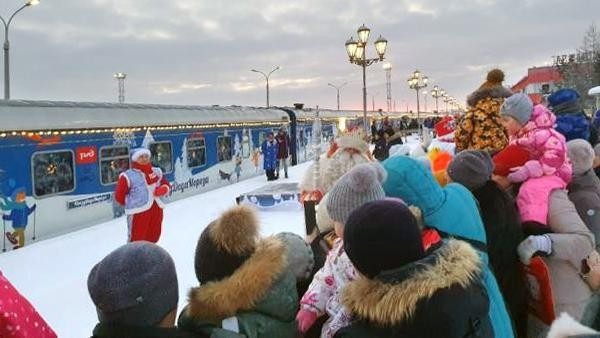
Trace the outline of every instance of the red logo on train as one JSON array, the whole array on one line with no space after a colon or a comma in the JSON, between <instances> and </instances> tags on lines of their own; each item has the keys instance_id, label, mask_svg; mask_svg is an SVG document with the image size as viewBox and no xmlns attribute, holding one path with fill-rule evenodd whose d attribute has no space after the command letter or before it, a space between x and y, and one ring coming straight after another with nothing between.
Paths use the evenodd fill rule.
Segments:
<instances>
[{"instance_id":1,"label":"red logo on train","mask_svg":"<svg viewBox=\"0 0 600 338\"><path fill-rule=\"evenodd\" d=\"M84 147L77 147L76 150L76 163L79 164L88 164L95 163L97 160L97 151L95 146L88 146Z\"/></svg>"}]
</instances>

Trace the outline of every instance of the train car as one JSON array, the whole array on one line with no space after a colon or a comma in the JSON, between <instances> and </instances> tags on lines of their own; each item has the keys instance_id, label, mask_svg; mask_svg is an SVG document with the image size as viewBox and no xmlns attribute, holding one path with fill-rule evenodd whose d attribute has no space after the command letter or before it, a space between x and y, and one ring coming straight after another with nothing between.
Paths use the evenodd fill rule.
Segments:
<instances>
[{"instance_id":1,"label":"train car","mask_svg":"<svg viewBox=\"0 0 600 338\"><path fill-rule=\"evenodd\" d=\"M190 106L35 101L0 101L0 206L3 216L3 234L13 231L12 215L26 211L26 239L44 239L123 215L123 209L114 203L112 196L119 174L130 166L130 151L137 147L147 147L152 152L152 163L161 168L172 185L172 190L166 201L172 201L222 186L263 173L259 148L267 133L285 127L291 130L294 163L312 159L311 134L314 114L304 113L293 109L204 106ZM322 124L324 138L334 137L341 120L333 118ZM304 115L296 120L296 114Z\"/></svg>"}]
</instances>

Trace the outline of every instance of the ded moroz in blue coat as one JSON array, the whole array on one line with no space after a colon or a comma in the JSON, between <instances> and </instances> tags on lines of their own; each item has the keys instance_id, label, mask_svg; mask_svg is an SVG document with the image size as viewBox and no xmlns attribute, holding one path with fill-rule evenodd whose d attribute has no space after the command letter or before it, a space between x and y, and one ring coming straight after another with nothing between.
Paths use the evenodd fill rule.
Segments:
<instances>
[{"instance_id":1,"label":"ded moroz in blue coat","mask_svg":"<svg viewBox=\"0 0 600 338\"><path fill-rule=\"evenodd\" d=\"M263 166L264 170L272 170L276 169L277 165L277 156L279 147L278 146L277 141L274 140L270 142L267 140L265 140L262 145L261 149L264 157Z\"/></svg>"}]
</instances>

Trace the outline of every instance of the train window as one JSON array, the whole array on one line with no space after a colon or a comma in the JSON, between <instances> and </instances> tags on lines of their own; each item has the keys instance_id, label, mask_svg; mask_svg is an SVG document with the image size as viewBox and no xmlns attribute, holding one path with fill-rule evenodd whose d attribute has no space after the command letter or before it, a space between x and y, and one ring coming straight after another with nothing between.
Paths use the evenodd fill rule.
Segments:
<instances>
[{"instance_id":1,"label":"train window","mask_svg":"<svg viewBox=\"0 0 600 338\"><path fill-rule=\"evenodd\" d=\"M69 150L60 150L62 151L42 152L33 153L32 159L33 193L35 197L47 197L53 195L70 192L75 190L74 155L73 151Z\"/></svg>"},{"instance_id":2,"label":"train window","mask_svg":"<svg viewBox=\"0 0 600 338\"><path fill-rule=\"evenodd\" d=\"M100 176L102 185L108 185L116 183L121 173L128 169L130 165L129 156L129 148L126 146L108 146L100 148Z\"/></svg>"},{"instance_id":3,"label":"train window","mask_svg":"<svg viewBox=\"0 0 600 338\"><path fill-rule=\"evenodd\" d=\"M206 164L206 157L205 138L192 138L187 141L187 160L188 168L195 168L200 167Z\"/></svg>"},{"instance_id":4,"label":"train window","mask_svg":"<svg viewBox=\"0 0 600 338\"><path fill-rule=\"evenodd\" d=\"M172 154L172 145L170 141L164 141L160 142L154 142L149 144L149 149L151 152L151 161L153 166L161 168L161 169L165 174L173 171Z\"/></svg>"},{"instance_id":5,"label":"train window","mask_svg":"<svg viewBox=\"0 0 600 338\"><path fill-rule=\"evenodd\" d=\"M228 161L232 159L232 138L229 136L219 136L217 139L217 146L218 160L219 162L224 161Z\"/></svg>"}]
</instances>

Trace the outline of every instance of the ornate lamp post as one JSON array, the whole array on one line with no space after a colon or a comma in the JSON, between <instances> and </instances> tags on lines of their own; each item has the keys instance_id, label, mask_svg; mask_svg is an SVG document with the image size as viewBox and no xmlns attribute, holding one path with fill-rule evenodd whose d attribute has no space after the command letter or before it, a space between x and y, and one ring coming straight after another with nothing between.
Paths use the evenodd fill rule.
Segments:
<instances>
[{"instance_id":1,"label":"ornate lamp post","mask_svg":"<svg viewBox=\"0 0 600 338\"><path fill-rule=\"evenodd\" d=\"M371 95L372 97L372 110L375 114L375 97L378 96L379 92L375 92L377 93Z\"/></svg>"},{"instance_id":2,"label":"ornate lamp post","mask_svg":"<svg viewBox=\"0 0 600 338\"><path fill-rule=\"evenodd\" d=\"M17 14L25 8L39 4L40 0L29 0L24 4L11 15L7 21L4 18L0 16L0 20L4 26L4 43L3 47L4 51L4 99L9 101L10 97L10 80L9 57L9 51L10 45L8 36L9 32L9 28L12 21Z\"/></svg>"},{"instance_id":3,"label":"ornate lamp post","mask_svg":"<svg viewBox=\"0 0 600 338\"><path fill-rule=\"evenodd\" d=\"M437 85L436 84L433 88L433 89L431 92L432 97L435 98L436 106L436 114L439 114L438 101L439 98L443 96L444 90L442 89Z\"/></svg>"},{"instance_id":4,"label":"ornate lamp post","mask_svg":"<svg viewBox=\"0 0 600 338\"><path fill-rule=\"evenodd\" d=\"M344 82L344 83L338 86L334 85L330 83L328 83L328 86L330 86L336 89L337 93L337 109L339 112L340 108L340 89L347 85L347 82Z\"/></svg>"},{"instance_id":5,"label":"ornate lamp post","mask_svg":"<svg viewBox=\"0 0 600 338\"><path fill-rule=\"evenodd\" d=\"M421 123L420 118L420 112L419 93L420 89L427 87L428 77L423 75L422 73L417 70L415 70L412 75L408 78L407 82L410 89L414 89L416 91L417 103L417 121L419 125L419 132L422 133Z\"/></svg>"},{"instance_id":6,"label":"ornate lamp post","mask_svg":"<svg viewBox=\"0 0 600 338\"><path fill-rule=\"evenodd\" d=\"M450 100L450 96L448 94L444 94L443 99L443 100L445 104L445 112L447 116L448 113L448 103Z\"/></svg>"},{"instance_id":7,"label":"ornate lamp post","mask_svg":"<svg viewBox=\"0 0 600 338\"><path fill-rule=\"evenodd\" d=\"M388 41L380 36L374 43L378 58L368 59L366 57L366 47L370 33L370 29L363 24L357 31L358 41L355 41L353 37L347 40L345 44L350 63L355 64L362 68L363 78L363 116L364 120L363 122L365 135L369 135L369 124L367 118L367 102L366 79L366 67L367 67L379 61L383 61Z\"/></svg>"},{"instance_id":8,"label":"ornate lamp post","mask_svg":"<svg viewBox=\"0 0 600 338\"><path fill-rule=\"evenodd\" d=\"M280 66L276 66L267 74L264 73L264 72L253 69L250 71L262 74L265 78L266 82L266 108L268 108L270 107L269 100L269 79L271 74L281 68Z\"/></svg>"}]
</instances>

